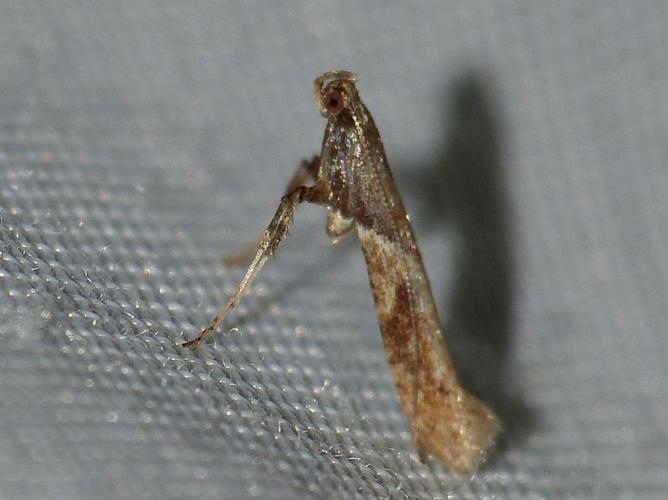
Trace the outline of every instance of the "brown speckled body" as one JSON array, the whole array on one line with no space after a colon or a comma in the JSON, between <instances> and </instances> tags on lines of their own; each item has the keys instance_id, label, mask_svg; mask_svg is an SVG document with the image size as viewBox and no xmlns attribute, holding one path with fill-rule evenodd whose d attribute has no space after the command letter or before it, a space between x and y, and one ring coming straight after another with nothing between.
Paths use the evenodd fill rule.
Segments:
<instances>
[{"instance_id":1,"label":"brown speckled body","mask_svg":"<svg viewBox=\"0 0 668 500\"><path fill-rule=\"evenodd\" d=\"M363 249L385 347L397 388L419 450L436 456L453 469L464 474L471 474L483 460L500 429L500 424L491 411L461 387L447 352L431 290L408 217L389 170L381 138L370 114L359 98L352 78L332 78L321 91L322 101L326 102L328 94L334 92L343 97L345 104L338 113L324 113L328 118L317 181L330 188L326 204L337 213L353 220Z\"/></svg>"},{"instance_id":2,"label":"brown speckled body","mask_svg":"<svg viewBox=\"0 0 668 500\"><path fill-rule=\"evenodd\" d=\"M336 241L355 228L362 244L384 343L399 395L421 457L430 453L461 474L471 474L484 459L500 429L500 424L492 412L461 387L447 352L433 298L409 220L389 170L381 138L370 114L359 98L352 73L343 71L324 73L314 81L316 101L321 112L328 120L323 142L321 157L302 164L289 184L274 217L259 242L254 258L232 297L197 338L182 344L187 347L196 347L215 331L230 311L234 309L252 281L285 236L297 206L305 201L328 206L327 233ZM303 184L310 178L316 182L312 187Z\"/></svg>"}]
</instances>

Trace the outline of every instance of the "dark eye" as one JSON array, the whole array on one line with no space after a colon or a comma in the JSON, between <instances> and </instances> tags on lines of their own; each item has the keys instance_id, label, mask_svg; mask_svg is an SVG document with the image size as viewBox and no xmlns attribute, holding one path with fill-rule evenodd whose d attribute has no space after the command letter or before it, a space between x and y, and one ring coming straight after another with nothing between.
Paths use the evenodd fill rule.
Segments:
<instances>
[{"instance_id":1,"label":"dark eye","mask_svg":"<svg viewBox=\"0 0 668 500\"><path fill-rule=\"evenodd\" d=\"M327 111L332 114L337 114L343 109L344 105L344 99L342 94L336 90L332 90L327 96L326 101Z\"/></svg>"}]
</instances>

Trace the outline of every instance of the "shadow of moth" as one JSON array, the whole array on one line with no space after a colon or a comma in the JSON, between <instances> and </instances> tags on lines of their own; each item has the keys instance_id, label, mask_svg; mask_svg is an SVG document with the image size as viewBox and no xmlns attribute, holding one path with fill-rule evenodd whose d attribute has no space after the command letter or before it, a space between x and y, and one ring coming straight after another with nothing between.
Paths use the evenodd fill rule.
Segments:
<instances>
[{"instance_id":1,"label":"shadow of moth","mask_svg":"<svg viewBox=\"0 0 668 500\"><path fill-rule=\"evenodd\" d=\"M355 229L363 249L384 344L397 389L422 461L429 453L460 474L471 475L484 460L500 429L500 423L493 413L460 385L447 351L433 297L409 219L391 175L379 133L369 112L360 99L355 84L355 75L346 71L332 71L319 76L314 83L316 103L327 123L320 157L302 163L290 183L271 222L260 240L253 259L233 296L197 338L182 344L186 347L196 347L215 331L230 311L234 309L252 281L285 236L297 206L304 201L327 206L327 234L336 241Z\"/></svg>"}]
</instances>

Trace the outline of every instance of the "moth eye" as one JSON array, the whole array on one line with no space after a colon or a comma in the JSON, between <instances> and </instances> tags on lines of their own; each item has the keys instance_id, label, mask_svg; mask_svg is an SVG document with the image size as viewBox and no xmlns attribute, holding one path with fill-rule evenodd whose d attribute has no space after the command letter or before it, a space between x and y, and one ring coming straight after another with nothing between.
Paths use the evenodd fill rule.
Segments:
<instances>
[{"instance_id":1,"label":"moth eye","mask_svg":"<svg viewBox=\"0 0 668 500\"><path fill-rule=\"evenodd\" d=\"M344 99L342 94L336 90L332 90L327 96L325 101L327 110L330 114L337 114L343 109L344 105Z\"/></svg>"}]
</instances>

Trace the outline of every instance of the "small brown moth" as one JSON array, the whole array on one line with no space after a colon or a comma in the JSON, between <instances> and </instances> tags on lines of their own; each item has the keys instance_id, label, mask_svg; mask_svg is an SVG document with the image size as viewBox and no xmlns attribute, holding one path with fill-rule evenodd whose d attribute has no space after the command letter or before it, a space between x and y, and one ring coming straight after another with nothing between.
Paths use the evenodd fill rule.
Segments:
<instances>
[{"instance_id":1,"label":"small brown moth","mask_svg":"<svg viewBox=\"0 0 668 500\"><path fill-rule=\"evenodd\" d=\"M182 345L195 348L215 331L230 311L236 307L245 291L286 234L297 205L305 201L324 205L328 208L327 234L336 241L355 228L362 245L385 347L398 392L421 457L431 453L460 474L471 475L484 459L500 430L500 423L494 414L460 385L446 348L431 290L407 214L391 175L379 133L369 112L360 99L355 85L356 75L346 71L331 71L320 76L314 81L316 103L327 123L320 157L303 163L291 181L274 217L260 241L254 258L233 296L197 338ZM314 185L305 185L310 178Z\"/></svg>"}]
</instances>

